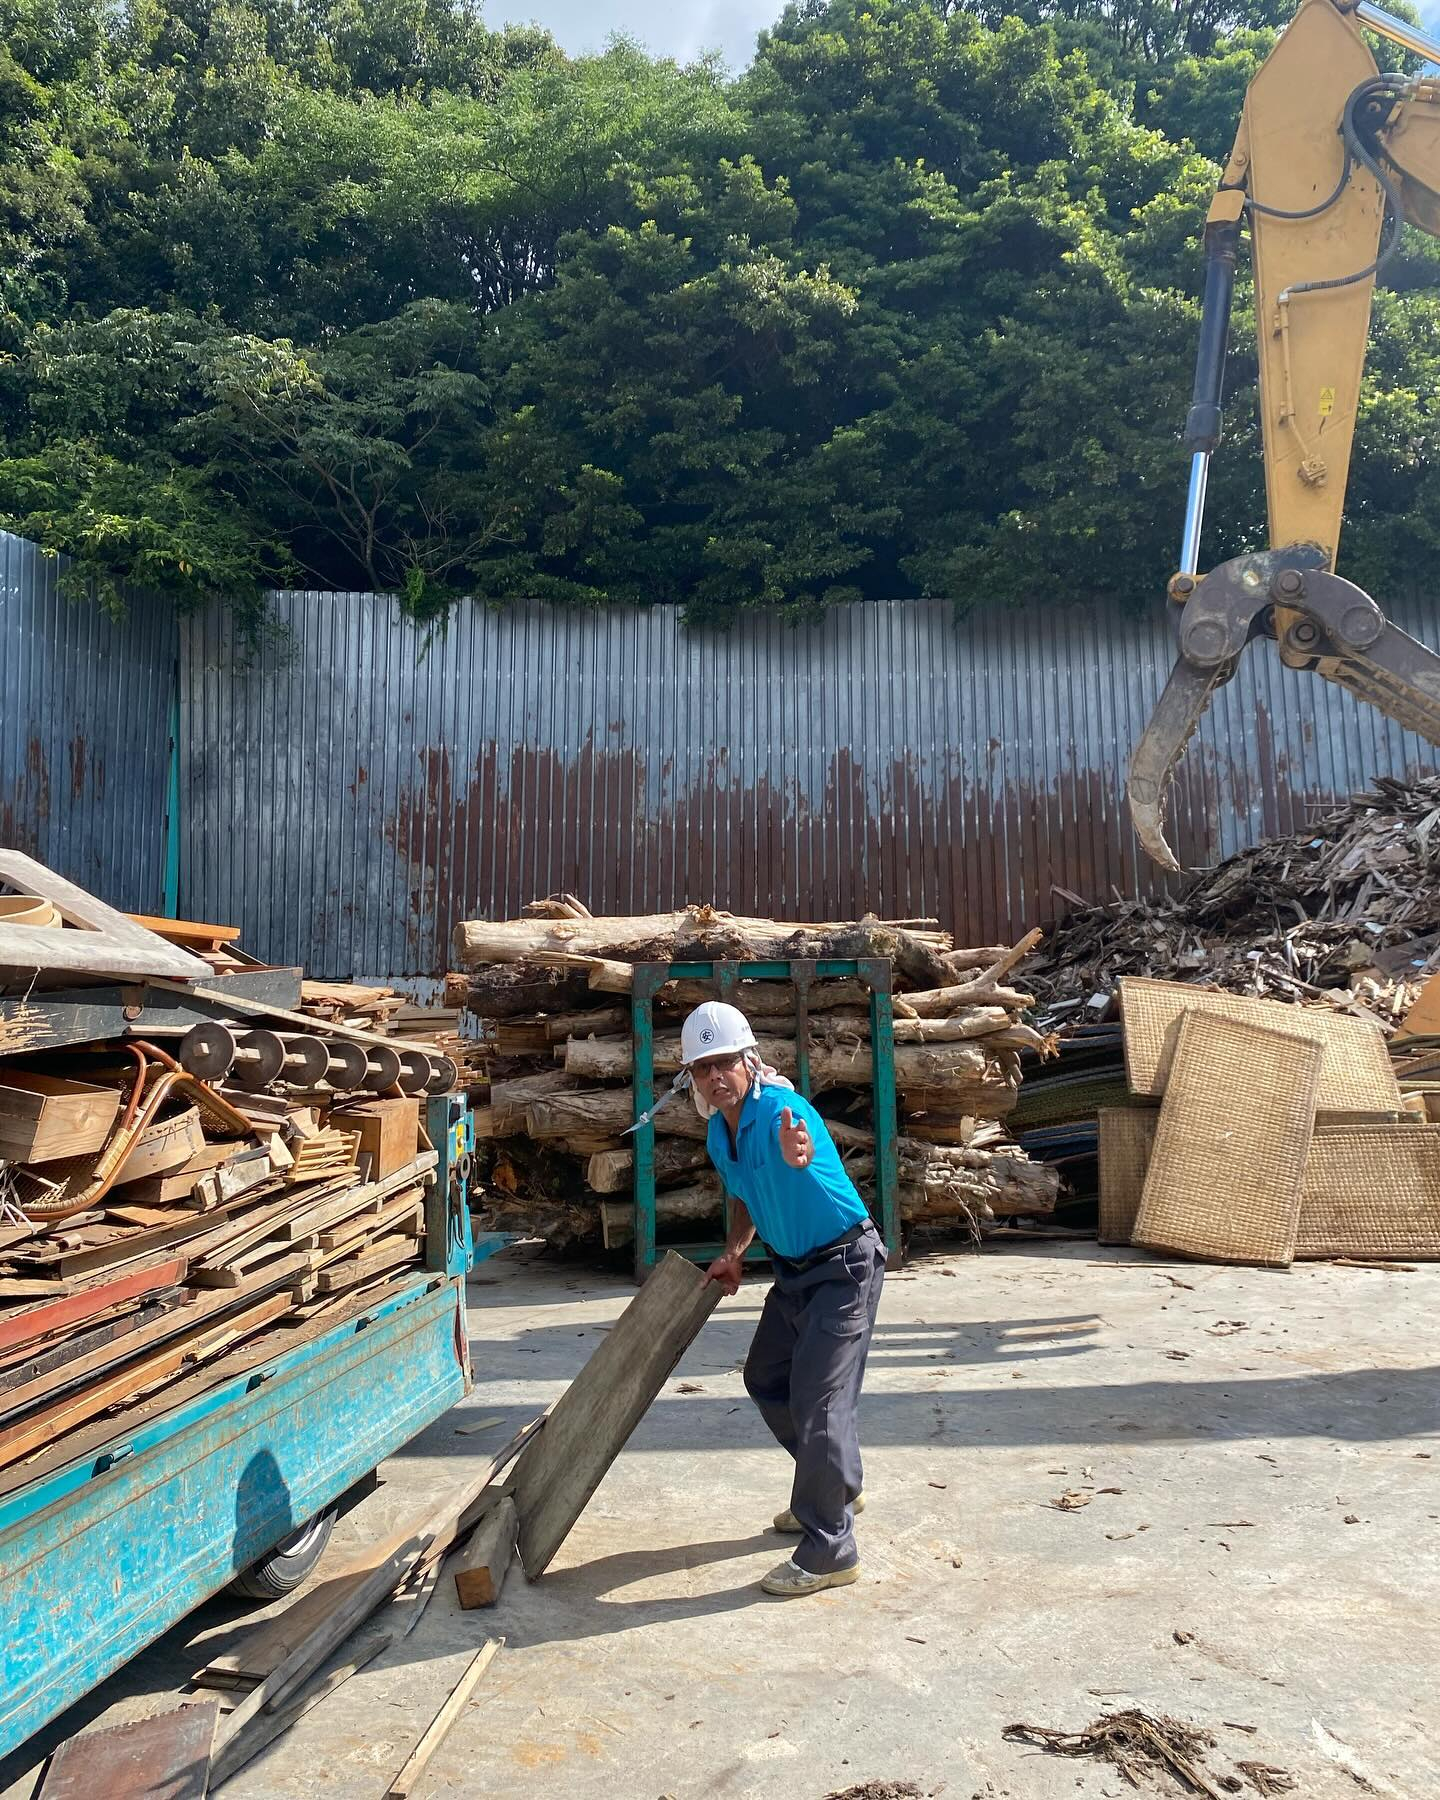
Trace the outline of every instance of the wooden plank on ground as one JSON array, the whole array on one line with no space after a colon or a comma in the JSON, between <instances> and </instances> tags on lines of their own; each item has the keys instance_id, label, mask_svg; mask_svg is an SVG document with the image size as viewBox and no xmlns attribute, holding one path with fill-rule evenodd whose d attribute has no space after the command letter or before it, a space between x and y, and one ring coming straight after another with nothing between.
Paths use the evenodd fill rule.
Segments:
<instances>
[{"instance_id":1,"label":"wooden plank on ground","mask_svg":"<svg viewBox=\"0 0 1440 1800\"><path fill-rule=\"evenodd\" d=\"M525 1572L532 1581L545 1570L634 1429L719 1301L720 1286L706 1281L702 1270L673 1252L668 1252L554 1408L543 1433L520 1457L512 1480L520 1521L519 1548Z\"/></svg>"},{"instance_id":2,"label":"wooden plank on ground","mask_svg":"<svg viewBox=\"0 0 1440 1800\"><path fill-rule=\"evenodd\" d=\"M360 1647L355 1653L298 1696L278 1713L264 1715L239 1737L229 1739L223 1750L212 1758L210 1766L211 1790L216 1789L250 1761L275 1738L291 1728L302 1716L370 1662L390 1645L393 1634L386 1632Z\"/></svg>"},{"instance_id":3,"label":"wooden plank on ground","mask_svg":"<svg viewBox=\"0 0 1440 1800\"><path fill-rule=\"evenodd\" d=\"M473 1657L448 1698L437 1713L416 1747L386 1791L385 1800L406 1800L421 1779L430 1760L449 1731L459 1718L475 1687L505 1640L499 1638L490 1640Z\"/></svg>"},{"instance_id":4,"label":"wooden plank on ground","mask_svg":"<svg viewBox=\"0 0 1440 1800\"><path fill-rule=\"evenodd\" d=\"M514 1500L506 1496L478 1525L455 1568L455 1584L461 1607L467 1609L496 1605L515 1549L518 1526L518 1516Z\"/></svg>"},{"instance_id":5,"label":"wooden plank on ground","mask_svg":"<svg viewBox=\"0 0 1440 1800\"><path fill-rule=\"evenodd\" d=\"M442 1556L496 1499L490 1484L524 1445L542 1431L544 1416L530 1422L490 1461L482 1475L447 1497L434 1510L371 1548L366 1566L342 1581L337 1577L331 1591L332 1604L219 1728L216 1751L221 1750L263 1711L277 1712L342 1641L416 1569Z\"/></svg>"}]
</instances>

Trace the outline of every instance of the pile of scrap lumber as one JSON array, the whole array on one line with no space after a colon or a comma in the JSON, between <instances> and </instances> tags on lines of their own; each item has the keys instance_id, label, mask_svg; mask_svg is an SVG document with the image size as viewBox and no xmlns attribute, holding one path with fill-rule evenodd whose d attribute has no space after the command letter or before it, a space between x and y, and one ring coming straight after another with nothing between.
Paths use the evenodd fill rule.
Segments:
<instances>
[{"instance_id":1,"label":"pile of scrap lumber","mask_svg":"<svg viewBox=\"0 0 1440 1800\"><path fill-rule=\"evenodd\" d=\"M474 1040L461 1035L459 1006L419 1006L395 989L369 985L363 981L302 981L299 1011L311 1018L353 1027L396 1040L396 1049L419 1048L449 1059L455 1067L454 1087L471 1087L484 1079L484 1068Z\"/></svg>"},{"instance_id":2,"label":"pile of scrap lumber","mask_svg":"<svg viewBox=\"0 0 1440 1800\"><path fill-rule=\"evenodd\" d=\"M1044 1025L1062 1025L1080 1017L1104 1017L1120 976L1139 975L1218 986L1229 991L1291 1002L1319 1002L1395 1024L1413 1002L1418 982L1440 964L1440 775L1409 783L1380 779L1372 792L1331 810L1305 831L1264 842L1199 875L1178 897L1076 909L1059 924L1026 973Z\"/></svg>"},{"instance_id":3,"label":"pile of scrap lumber","mask_svg":"<svg viewBox=\"0 0 1440 1800\"><path fill-rule=\"evenodd\" d=\"M138 1079L128 1059L87 1058L84 1080L34 1069L31 1059L0 1058L0 1471L42 1455L49 1461L81 1453L81 1432L114 1434L112 1415L262 1337L275 1355L299 1330L328 1328L345 1310L413 1277L423 1258L426 1189L434 1180L435 1153L421 1142L420 1099L394 1096L315 1107L282 1095L209 1087L148 1058ZM127 1099L140 1086L140 1107L168 1079L154 1120L112 1182L83 1209L47 1217L44 1207L97 1186L93 1171L116 1143Z\"/></svg>"},{"instance_id":4,"label":"pile of scrap lumber","mask_svg":"<svg viewBox=\"0 0 1440 1800\"><path fill-rule=\"evenodd\" d=\"M393 987L353 982L326 982L304 979L301 984L299 1011L312 1018L355 1027L397 1040L397 1047L420 1046L446 1057L455 1065L457 1087L467 1087L484 1080L483 1063L474 1059L477 1048L474 1040L461 1035L459 1005L429 1006L417 1005Z\"/></svg>"},{"instance_id":5,"label":"pile of scrap lumber","mask_svg":"<svg viewBox=\"0 0 1440 1800\"><path fill-rule=\"evenodd\" d=\"M1299 1258L1363 1262L1440 1257L1440 1125L1428 1122L1422 1097L1403 1098L1379 1025L1326 1008L1303 1008L1176 983L1130 978L1119 983L1131 1103L1099 1112L1100 1240L1206 1260L1285 1268Z\"/></svg>"},{"instance_id":6,"label":"pile of scrap lumber","mask_svg":"<svg viewBox=\"0 0 1440 1800\"><path fill-rule=\"evenodd\" d=\"M1045 1052L1045 1042L1021 1017L1031 998L1012 985L1011 972L1032 945L960 949L930 921L800 924L740 917L708 907L637 917L594 918L575 900L537 902L521 920L464 922L455 929L455 952L464 972L447 977L446 1002L463 1004L475 1016L488 1069L488 1102L477 1116L477 1135L488 1147L482 1224L543 1237L556 1245L627 1242L633 1162L627 1131L633 1121L631 992L635 964L650 961L884 959L893 972L902 1215L911 1222L951 1221L973 1232L999 1221L1048 1215L1054 1204L1058 1180L1006 1142L1001 1123L1019 1093L1021 1051ZM859 981L815 980L808 990L806 1025L813 1093L867 1201L874 1199L869 992ZM687 1098L670 1104L657 1118L657 1216L661 1231L719 1219L722 1195L705 1156L703 1123ZM751 1020L767 1063L793 1079L797 1067L798 999L788 982L745 981L732 997ZM678 980L664 986L654 1003L656 1077L662 1091L679 1067L679 1027L687 1010L718 993L712 982Z\"/></svg>"}]
</instances>

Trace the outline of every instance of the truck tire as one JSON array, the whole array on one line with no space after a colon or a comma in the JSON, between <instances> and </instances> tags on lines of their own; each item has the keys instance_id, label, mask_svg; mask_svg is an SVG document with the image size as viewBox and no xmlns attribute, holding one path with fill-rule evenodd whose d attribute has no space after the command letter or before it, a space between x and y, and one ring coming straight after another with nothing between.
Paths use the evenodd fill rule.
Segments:
<instances>
[{"instance_id":1,"label":"truck tire","mask_svg":"<svg viewBox=\"0 0 1440 1800\"><path fill-rule=\"evenodd\" d=\"M328 1543L336 1518L336 1509L331 1507L319 1513L286 1537L233 1579L229 1591L234 1595L255 1601L268 1602L284 1597L302 1583L314 1568Z\"/></svg>"}]
</instances>

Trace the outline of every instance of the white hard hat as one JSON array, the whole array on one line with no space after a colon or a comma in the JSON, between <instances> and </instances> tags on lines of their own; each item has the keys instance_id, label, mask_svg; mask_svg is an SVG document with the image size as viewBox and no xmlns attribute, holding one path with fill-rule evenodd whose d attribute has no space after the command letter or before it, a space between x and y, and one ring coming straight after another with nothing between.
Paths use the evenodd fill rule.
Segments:
<instances>
[{"instance_id":1,"label":"white hard hat","mask_svg":"<svg viewBox=\"0 0 1440 1800\"><path fill-rule=\"evenodd\" d=\"M683 1023L681 1044L682 1064L688 1067L698 1060L726 1054L734 1054L757 1047L755 1035L745 1015L736 1007L720 1002L704 1002L689 1014Z\"/></svg>"}]
</instances>

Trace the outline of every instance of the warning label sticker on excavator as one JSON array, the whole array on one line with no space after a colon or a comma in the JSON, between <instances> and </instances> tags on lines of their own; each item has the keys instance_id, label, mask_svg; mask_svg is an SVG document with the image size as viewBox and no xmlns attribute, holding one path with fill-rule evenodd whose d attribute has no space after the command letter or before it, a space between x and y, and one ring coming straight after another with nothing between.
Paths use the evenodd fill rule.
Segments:
<instances>
[{"instance_id":1,"label":"warning label sticker on excavator","mask_svg":"<svg viewBox=\"0 0 1440 1800\"><path fill-rule=\"evenodd\" d=\"M1319 412L1322 417L1332 414L1335 406L1336 390L1334 386L1325 386L1320 389Z\"/></svg>"}]
</instances>

